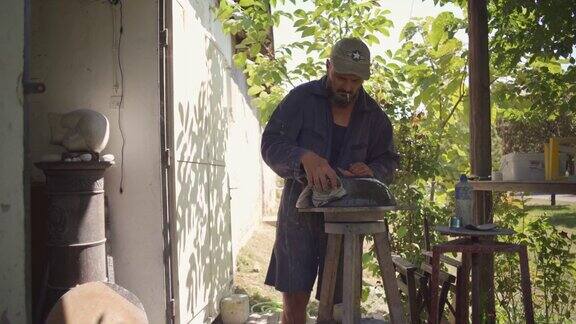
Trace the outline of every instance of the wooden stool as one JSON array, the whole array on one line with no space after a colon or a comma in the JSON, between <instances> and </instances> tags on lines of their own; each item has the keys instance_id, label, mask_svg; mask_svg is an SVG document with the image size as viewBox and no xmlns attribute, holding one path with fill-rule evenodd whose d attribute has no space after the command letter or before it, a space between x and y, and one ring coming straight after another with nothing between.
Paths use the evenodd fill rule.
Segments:
<instances>
[{"instance_id":1,"label":"wooden stool","mask_svg":"<svg viewBox=\"0 0 576 324\"><path fill-rule=\"evenodd\" d=\"M481 322L481 317L479 313L480 305L479 287L477 261L481 254L494 254L499 252L510 253L518 253L520 262L521 286L524 307L525 321L529 324L534 323L534 319L527 249L525 245L506 243L489 240L480 240L480 237L495 237L499 235L513 235L514 231L506 229L497 229L489 231L472 231L465 229L453 229L446 226L436 226L435 230L443 234L455 236L464 236L464 238L457 239L441 244L436 245L432 247L431 301L432 305L429 321L430 324L435 324L439 322L439 318L437 313L439 300L438 293L438 285L440 265L440 258L443 253L452 252L459 252L464 255L463 261L468 262L468 256L471 256L472 262L472 323L476 324ZM456 295L457 300L456 313L456 323L468 323L467 312L461 308L468 307L468 300L467 278L462 278L465 282L457 288ZM465 268L469 268L467 264Z\"/></svg>"},{"instance_id":2,"label":"wooden stool","mask_svg":"<svg viewBox=\"0 0 576 324\"><path fill-rule=\"evenodd\" d=\"M375 249L382 276L386 296L389 308L391 323L406 323L397 285L385 223L383 222L385 210L393 210L395 207L367 207L363 208L341 207L317 208L300 211L307 211L324 212L325 224L325 231L328 235L327 247L323 274L318 319L318 323L327 323L334 322L333 315L334 295L336 284L336 279L342 243L344 251L343 288L343 324L355 324L360 322L360 308L362 281L362 244L364 235L372 235L374 239Z\"/></svg>"}]
</instances>

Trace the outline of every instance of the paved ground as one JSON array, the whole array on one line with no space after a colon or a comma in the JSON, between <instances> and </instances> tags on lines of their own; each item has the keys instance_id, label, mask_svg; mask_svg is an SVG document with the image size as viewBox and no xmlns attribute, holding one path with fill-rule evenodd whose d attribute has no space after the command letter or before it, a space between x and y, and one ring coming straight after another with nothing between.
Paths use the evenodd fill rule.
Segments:
<instances>
[{"instance_id":1,"label":"paved ground","mask_svg":"<svg viewBox=\"0 0 576 324\"><path fill-rule=\"evenodd\" d=\"M547 194L549 195L532 195L524 196L524 198L528 199L529 203L539 204L548 203L550 202L551 196L551 195ZM556 197L556 203L557 205L568 204L576 204L576 195L557 194Z\"/></svg>"}]
</instances>

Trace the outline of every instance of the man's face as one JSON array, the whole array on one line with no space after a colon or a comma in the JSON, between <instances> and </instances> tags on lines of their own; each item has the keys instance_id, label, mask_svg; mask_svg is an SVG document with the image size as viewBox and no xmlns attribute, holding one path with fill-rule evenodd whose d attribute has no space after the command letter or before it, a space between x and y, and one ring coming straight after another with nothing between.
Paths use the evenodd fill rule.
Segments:
<instances>
[{"instance_id":1,"label":"man's face","mask_svg":"<svg viewBox=\"0 0 576 324\"><path fill-rule=\"evenodd\" d=\"M359 77L353 74L341 74L334 71L331 62L328 61L327 65L328 71L328 81L327 83L330 99L335 106L345 108L355 101L358 96L359 90L363 83L363 80Z\"/></svg>"}]
</instances>

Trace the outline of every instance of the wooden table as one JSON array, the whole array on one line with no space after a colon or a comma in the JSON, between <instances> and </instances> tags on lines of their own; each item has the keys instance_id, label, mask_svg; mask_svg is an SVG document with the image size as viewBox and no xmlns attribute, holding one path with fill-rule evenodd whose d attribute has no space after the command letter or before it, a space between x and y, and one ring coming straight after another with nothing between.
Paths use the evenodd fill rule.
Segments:
<instances>
[{"instance_id":1,"label":"wooden table","mask_svg":"<svg viewBox=\"0 0 576 324\"><path fill-rule=\"evenodd\" d=\"M334 297L340 253L343 244L344 255L343 284L343 324L355 324L360 323L360 306L362 282L362 242L365 235L373 235L377 258L380 268L387 301L389 307L391 323L406 323L395 275L386 227L384 221L385 212L395 210L395 206L385 207L326 207L299 209L298 212L324 212L325 230L328 237L319 306L318 323L334 323L333 314Z\"/></svg>"},{"instance_id":2,"label":"wooden table","mask_svg":"<svg viewBox=\"0 0 576 324\"><path fill-rule=\"evenodd\" d=\"M478 279L478 262L480 254L492 254L500 252L509 253L518 253L520 260L521 284L526 323L534 323L533 308L527 250L525 245L506 243L481 238L494 238L500 235L513 235L515 231L508 229L498 229L487 231L477 231L460 228L455 229L445 226L436 226L435 230L442 234L462 237L432 247L432 261L431 288L432 304L429 320L430 324L439 324L438 307L439 300L438 293L440 258L441 254L449 252L458 252L463 254L462 261L464 269L469 268L469 256L472 260L472 324L481 323L480 312L480 292ZM466 278L456 278L460 282L457 286L456 296L457 300L456 315L456 323L467 323L468 293L467 283L468 272L466 269L465 273Z\"/></svg>"},{"instance_id":3,"label":"wooden table","mask_svg":"<svg viewBox=\"0 0 576 324\"><path fill-rule=\"evenodd\" d=\"M479 191L499 191L522 192L557 194L576 194L576 182L562 181L469 181L474 190Z\"/></svg>"}]
</instances>

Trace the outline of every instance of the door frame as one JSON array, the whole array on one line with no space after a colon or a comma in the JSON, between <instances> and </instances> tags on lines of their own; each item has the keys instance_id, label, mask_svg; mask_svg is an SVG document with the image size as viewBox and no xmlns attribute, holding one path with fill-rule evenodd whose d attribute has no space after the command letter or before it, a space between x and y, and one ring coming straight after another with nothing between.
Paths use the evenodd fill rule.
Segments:
<instances>
[{"instance_id":1,"label":"door frame","mask_svg":"<svg viewBox=\"0 0 576 324\"><path fill-rule=\"evenodd\" d=\"M173 204L175 191L173 162L172 131L173 127L172 123L173 101L173 83L172 36L169 29L172 25L172 0L158 0L158 41L159 63L160 109L161 148L162 188L163 216L163 229L164 249L163 254L165 269L166 305L166 322L172 324L177 322L176 317L177 313L174 292L176 288L173 278L173 265L175 263L172 246L172 213L175 210Z\"/></svg>"}]
</instances>

